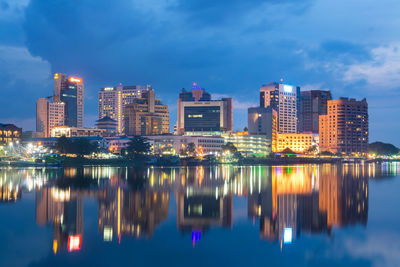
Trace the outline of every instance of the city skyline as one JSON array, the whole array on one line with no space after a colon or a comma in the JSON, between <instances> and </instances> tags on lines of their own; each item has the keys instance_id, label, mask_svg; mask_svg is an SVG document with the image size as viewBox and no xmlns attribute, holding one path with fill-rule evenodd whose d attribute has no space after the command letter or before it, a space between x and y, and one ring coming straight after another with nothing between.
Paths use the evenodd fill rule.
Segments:
<instances>
[{"instance_id":1,"label":"city skyline","mask_svg":"<svg viewBox=\"0 0 400 267\"><path fill-rule=\"evenodd\" d=\"M366 97L370 105L370 140L388 142L400 145L396 138L399 128L395 115L400 111L397 102L400 96L398 88L398 38L393 34L398 27L397 19L390 26L384 20L396 17L393 12L400 4L395 0L383 5L369 1L345 3L346 8L341 8L333 1L313 1L274 3L254 1L248 4L236 2L227 7L220 3L210 8L195 1L191 5L177 1L176 7L164 2L156 8L149 3L138 7L124 1L111 5L99 0L98 9L92 10L87 2L64 7L70 10L71 20L60 23L55 20L59 11L64 9L60 2L60 8L54 9L43 1L25 1L3 1L0 9L2 30L0 42L0 54L4 96L1 101L1 123L14 123L25 130L33 130L35 124L34 115L35 107L31 100L44 96L52 89L52 76L54 72L70 73L85 80L85 126L92 126L97 118L97 93L100 88L106 86L137 84L152 84L158 95L171 109L171 129L176 116L176 92L195 81L217 97L229 95L234 99L234 130L241 130L246 124L247 108L258 103L257 91L262 84L283 78L285 83L298 85L304 90L312 89L331 90L333 99L344 97L360 99ZM114 30L106 27L101 31L83 19L77 6L86 12L90 12L94 22L107 13L110 21L123 26L115 39L113 35ZM119 22L115 14L133 12L136 17ZM374 21L366 21L363 14L370 9L377 10ZM254 16L250 19L244 14L258 14L264 11L274 16ZM64 38L83 41L68 46L63 42ZM164 27L170 28L172 33L165 33ZM38 16L43 17L43 21L34 20ZM166 22L162 27L159 22ZM135 27L135 22L142 27ZM179 33L180 38L173 38Z\"/></svg>"}]
</instances>

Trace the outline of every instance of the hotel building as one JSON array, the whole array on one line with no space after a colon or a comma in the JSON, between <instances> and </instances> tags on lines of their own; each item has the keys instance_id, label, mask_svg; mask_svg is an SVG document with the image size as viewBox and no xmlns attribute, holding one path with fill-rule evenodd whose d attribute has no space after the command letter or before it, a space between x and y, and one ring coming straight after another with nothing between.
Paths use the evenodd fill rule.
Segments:
<instances>
[{"instance_id":1,"label":"hotel building","mask_svg":"<svg viewBox=\"0 0 400 267\"><path fill-rule=\"evenodd\" d=\"M302 91L301 96L299 124L299 132L306 132L319 133L319 116L327 114L327 101L332 99L330 91L314 90L310 91Z\"/></svg>"},{"instance_id":2,"label":"hotel building","mask_svg":"<svg viewBox=\"0 0 400 267\"><path fill-rule=\"evenodd\" d=\"M321 115L319 118L320 144L320 150L335 153L353 154L354 153L366 153L368 149L368 105L366 99L359 101L354 99L340 98L337 100L328 100L328 106L327 115Z\"/></svg>"},{"instance_id":3,"label":"hotel building","mask_svg":"<svg viewBox=\"0 0 400 267\"><path fill-rule=\"evenodd\" d=\"M178 110L177 127L177 133L180 134L193 135L216 134L232 131L233 125L233 115L232 98L223 98L220 100L211 100L211 95L195 83L194 83L191 91L186 91L184 88L179 95L177 106Z\"/></svg>"},{"instance_id":4,"label":"hotel building","mask_svg":"<svg viewBox=\"0 0 400 267\"><path fill-rule=\"evenodd\" d=\"M133 103L128 104L125 106L124 115L125 134L132 136L139 135L158 135L160 134L169 133L169 113L168 106L162 104L160 100L155 98L155 92L151 89L143 93L142 92L142 97L133 99Z\"/></svg>"},{"instance_id":5,"label":"hotel building","mask_svg":"<svg viewBox=\"0 0 400 267\"><path fill-rule=\"evenodd\" d=\"M270 83L266 85L262 85L260 89L260 107L266 108L267 107L271 107L277 111L278 125L278 133L297 133L298 129L298 120L300 109L300 87L294 86L289 85L281 83Z\"/></svg>"},{"instance_id":6,"label":"hotel building","mask_svg":"<svg viewBox=\"0 0 400 267\"><path fill-rule=\"evenodd\" d=\"M51 130L56 126L64 125L65 121L65 104L62 102L50 102L48 98L39 98L36 104L36 131L41 133L45 137L50 137Z\"/></svg>"},{"instance_id":7,"label":"hotel building","mask_svg":"<svg viewBox=\"0 0 400 267\"><path fill-rule=\"evenodd\" d=\"M107 116L117 121L117 134L124 134L124 111L125 105L133 103L135 98L141 98L143 93L153 89L151 85L135 85L133 86L125 86L107 87L101 88L98 95L99 99L99 119L101 119L106 116Z\"/></svg>"},{"instance_id":8,"label":"hotel building","mask_svg":"<svg viewBox=\"0 0 400 267\"><path fill-rule=\"evenodd\" d=\"M302 153L311 148L312 147L316 147L314 148L318 149L318 142L319 144L318 134L308 133L301 133L297 134L278 134L277 137L277 152L281 152L288 148L294 152L298 153Z\"/></svg>"}]
</instances>

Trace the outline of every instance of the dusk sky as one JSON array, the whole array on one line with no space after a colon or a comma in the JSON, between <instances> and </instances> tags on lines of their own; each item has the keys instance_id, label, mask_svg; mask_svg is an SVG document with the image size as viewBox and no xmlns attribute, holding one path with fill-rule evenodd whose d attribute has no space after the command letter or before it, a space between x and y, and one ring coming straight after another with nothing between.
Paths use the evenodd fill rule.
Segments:
<instances>
[{"instance_id":1,"label":"dusk sky","mask_svg":"<svg viewBox=\"0 0 400 267\"><path fill-rule=\"evenodd\" d=\"M283 79L287 83L300 86L302 90L319 89L330 89L334 98L345 96L359 99L366 97L369 105L370 127L370 141L385 141L400 146L400 30L400 0L271 0L267 1L255 0L121 0L117 1L103 0L0 0L0 73L2 94L0 100L0 123L14 123L26 130L35 130L35 103L38 98L51 95L53 88L52 72L60 72L80 76L85 80L85 126L92 126L98 115L98 92L101 87L119 85L152 84L158 98L170 106L171 126L176 122L176 102L179 92L183 87L190 88L192 83L196 82L216 97L231 96L234 100L234 130L240 130L247 125L247 107L258 105L259 89L262 84Z\"/></svg>"}]
</instances>

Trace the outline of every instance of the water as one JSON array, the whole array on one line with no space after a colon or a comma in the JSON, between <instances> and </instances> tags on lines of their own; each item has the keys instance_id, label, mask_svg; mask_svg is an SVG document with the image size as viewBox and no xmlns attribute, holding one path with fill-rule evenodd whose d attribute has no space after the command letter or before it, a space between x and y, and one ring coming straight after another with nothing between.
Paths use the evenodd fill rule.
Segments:
<instances>
[{"instance_id":1,"label":"water","mask_svg":"<svg viewBox=\"0 0 400 267\"><path fill-rule=\"evenodd\" d=\"M355 266L400 266L400 208L400 181L398 174L400 167L398 163L363 165L320 165L235 167L231 166L180 168L146 168L139 170L105 167L26 169L0 169L0 266L112 266L116 265L135 266Z\"/></svg>"}]
</instances>

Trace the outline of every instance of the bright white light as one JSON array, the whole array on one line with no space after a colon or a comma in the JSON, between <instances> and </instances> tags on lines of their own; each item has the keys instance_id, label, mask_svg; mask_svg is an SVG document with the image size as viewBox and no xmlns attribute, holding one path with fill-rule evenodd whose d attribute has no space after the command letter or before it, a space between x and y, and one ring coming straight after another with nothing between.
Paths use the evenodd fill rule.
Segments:
<instances>
[{"instance_id":1,"label":"bright white light","mask_svg":"<svg viewBox=\"0 0 400 267\"><path fill-rule=\"evenodd\" d=\"M292 228L284 228L283 241L285 244L289 244L292 243L293 233L291 232L293 232Z\"/></svg>"},{"instance_id":2,"label":"bright white light","mask_svg":"<svg viewBox=\"0 0 400 267\"><path fill-rule=\"evenodd\" d=\"M287 85L283 85L283 88L284 92L291 93L292 93L293 89L293 86Z\"/></svg>"}]
</instances>

